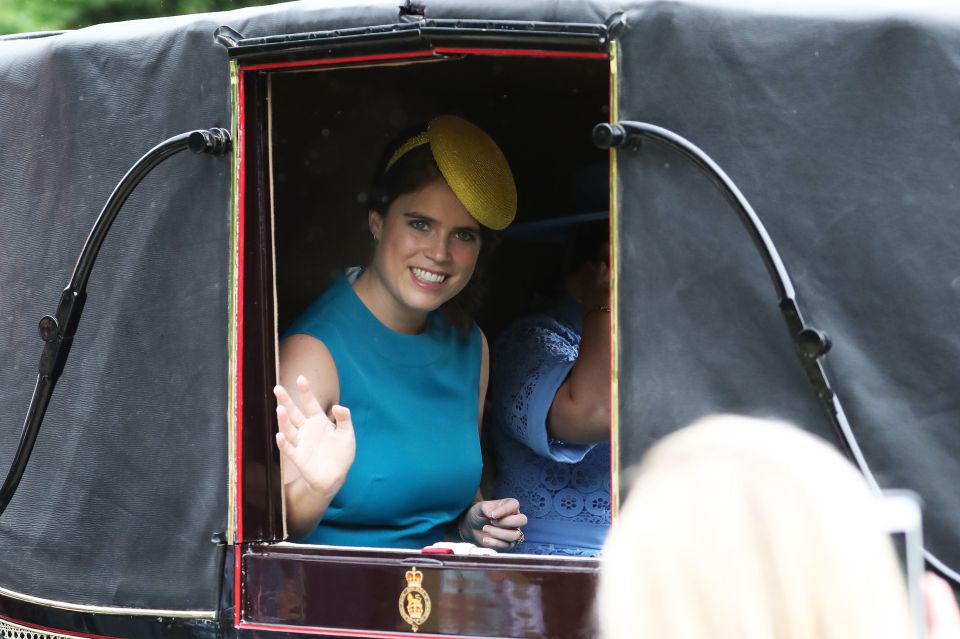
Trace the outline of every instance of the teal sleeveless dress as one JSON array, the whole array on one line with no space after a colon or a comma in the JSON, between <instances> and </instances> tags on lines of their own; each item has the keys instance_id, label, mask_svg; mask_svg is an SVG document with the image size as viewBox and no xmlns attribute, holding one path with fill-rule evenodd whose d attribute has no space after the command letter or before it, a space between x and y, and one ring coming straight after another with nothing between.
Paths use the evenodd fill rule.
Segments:
<instances>
[{"instance_id":1,"label":"teal sleeveless dress","mask_svg":"<svg viewBox=\"0 0 960 639\"><path fill-rule=\"evenodd\" d=\"M301 541L308 543L371 547L420 548L441 540L448 524L457 518L472 502L479 486L482 465L478 429L478 401L483 339L477 326L466 332L456 329L440 310L430 314L424 331L417 335L403 335L384 326L357 297L346 277L339 277L290 327L284 335L305 334L321 340L331 353L339 375L340 403L350 409L356 433L356 457L343 486L335 497L317 528Z\"/></svg>"}]
</instances>

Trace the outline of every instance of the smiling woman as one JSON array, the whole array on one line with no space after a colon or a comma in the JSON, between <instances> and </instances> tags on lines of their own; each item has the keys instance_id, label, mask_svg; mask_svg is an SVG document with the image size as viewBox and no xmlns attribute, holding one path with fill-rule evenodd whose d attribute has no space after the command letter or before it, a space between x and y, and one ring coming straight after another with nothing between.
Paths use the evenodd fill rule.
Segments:
<instances>
[{"instance_id":1,"label":"smiling woman","mask_svg":"<svg viewBox=\"0 0 960 639\"><path fill-rule=\"evenodd\" d=\"M280 345L280 383L275 390L289 530L296 538L312 543L416 549L437 542L450 533L483 546L504 549L517 543L526 520L514 498L485 501L479 499L481 463L479 432L488 374L488 348L482 332L472 321L455 323L442 308L462 293L471 280L484 244L481 227L505 228L516 213L516 191L507 161L493 140L476 126L456 116L439 116L389 149L372 191L367 223L375 246L368 266L342 275L292 323ZM426 441L444 462L432 465L421 459ZM286 391L296 384L298 402Z\"/></svg>"},{"instance_id":2,"label":"smiling woman","mask_svg":"<svg viewBox=\"0 0 960 639\"><path fill-rule=\"evenodd\" d=\"M389 326L402 333L415 334L422 330L425 313L438 308L461 292L469 282L475 269L481 246L479 225L441 178L435 178L413 193L400 195L383 214L373 209L369 214L369 226L377 248L369 268L357 279L355 290L368 307Z\"/></svg>"}]
</instances>

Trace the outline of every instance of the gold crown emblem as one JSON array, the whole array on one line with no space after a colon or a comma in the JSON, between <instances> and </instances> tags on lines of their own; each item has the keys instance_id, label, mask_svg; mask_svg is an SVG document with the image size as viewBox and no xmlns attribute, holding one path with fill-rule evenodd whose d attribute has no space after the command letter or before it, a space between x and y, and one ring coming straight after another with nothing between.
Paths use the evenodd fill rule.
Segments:
<instances>
[{"instance_id":1,"label":"gold crown emblem","mask_svg":"<svg viewBox=\"0 0 960 639\"><path fill-rule=\"evenodd\" d=\"M398 603L400 615L405 622L409 624L413 632L417 632L420 626L427 622L431 611L431 603L429 594L421 586L424 575L414 566L405 573L407 585L400 594Z\"/></svg>"},{"instance_id":2,"label":"gold crown emblem","mask_svg":"<svg viewBox=\"0 0 960 639\"><path fill-rule=\"evenodd\" d=\"M405 573L405 575L408 587L419 588L421 585L423 577L423 573L419 571L415 566Z\"/></svg>"}]
</instances>

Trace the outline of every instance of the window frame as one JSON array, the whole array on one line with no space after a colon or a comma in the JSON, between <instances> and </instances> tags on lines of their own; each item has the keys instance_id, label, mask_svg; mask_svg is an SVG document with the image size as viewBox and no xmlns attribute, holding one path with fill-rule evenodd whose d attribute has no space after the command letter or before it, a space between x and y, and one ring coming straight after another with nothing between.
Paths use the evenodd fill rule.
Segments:
<instances>
[{"instance_id":1,"label":"window frame","mask_svg":"<svg viewBox=\"0 0 960 639\"><path fill-rule=\"evenodd\" d=\"M309 612L297 623L282 622L258 605L276 593L277 571L291 570L305 576L296 589L305 607L328 591L321 584L336 588L346 565L353 581L378 583L375 598L400 595L405 572L413 565L426 572L425 585L480 575L488 599L504 596L495 584L508 583L519 589L538 582L548 593L537 602L573 637L586 635L590 630L577 624L590 617L591 597L599 566L598 559L518 556L479 556L429 555L415 551L310 546L283 542L286 535L279 453L274 443L275 415L271 389L276 380L277 360L275 228L273 224L272 165L269 125L269 77L273 72L428 60L441 56L501 56L611 59L605 40L598 51L595 36L590 48L541 47L528 49L510 47L438 46L433 42L383 46L381 52L342 50L321 57L299 48L280 57L272 40L265 54L262 41L230 62L234 89L235 188L233 320L232 371L235 382L231 399L232 426L230 542L235 545L231 572L234 627L254 631L352 636L392 636L406 632L395 601L379 617L372 605L364 628L319 623ZM468 633L474 636L514 636L508 627L494 619L483 629ZM615 507L617 497L614 448L612 498ZM569 600L578 594L582 599L580 607ZM461 634L444 627L442 634ZM594 36L600 25L590 25ZM385 578L384 570L397 573ZM434 610L444 610L442 600Z\"/></svg>"}]
</instances>

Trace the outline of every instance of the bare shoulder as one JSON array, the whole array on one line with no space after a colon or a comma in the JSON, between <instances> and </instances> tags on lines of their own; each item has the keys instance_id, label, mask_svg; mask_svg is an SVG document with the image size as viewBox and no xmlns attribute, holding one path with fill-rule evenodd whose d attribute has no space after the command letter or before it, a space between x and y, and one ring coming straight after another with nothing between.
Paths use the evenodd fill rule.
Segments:
<instances>
[{"instance_id":1,"label":"bare shoulder","mask_svg":"<svg viewBox=\"0 0 960 639\"><path fill-rule=\"evenodd\" d=\"M321 340L305 334L294 334L282 340L279 347L280 375L279 382L289 390L295 389L297 376L304 375L310 383L311 388L325 410L329 410L330 406L339 402L339 379L335 362L329 350Z\"/></svg>"}]
</instances>

